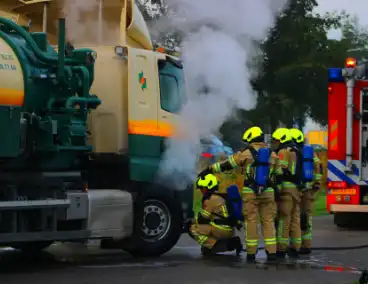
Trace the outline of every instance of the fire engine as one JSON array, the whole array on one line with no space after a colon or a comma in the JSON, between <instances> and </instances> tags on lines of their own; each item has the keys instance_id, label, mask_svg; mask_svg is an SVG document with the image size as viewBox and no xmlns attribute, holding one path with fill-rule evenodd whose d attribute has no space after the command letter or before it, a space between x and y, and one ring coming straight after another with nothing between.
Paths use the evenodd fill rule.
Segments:
<instances>
[{"instance_id":1,"label":"fire engine","mask_svg":"<svg viewBox=\"0 0 368 284\"><path fill-rule=\"evenodd\" d=\"M348 58L344 68L329 68L328 73L328 173L327 196L327 209L329 213L334 215L334 223L339 227L349 227L363 224L363 216L368 213L368 64L365 63L357 65L355 58Z\"/></svg>"}]
</instances>

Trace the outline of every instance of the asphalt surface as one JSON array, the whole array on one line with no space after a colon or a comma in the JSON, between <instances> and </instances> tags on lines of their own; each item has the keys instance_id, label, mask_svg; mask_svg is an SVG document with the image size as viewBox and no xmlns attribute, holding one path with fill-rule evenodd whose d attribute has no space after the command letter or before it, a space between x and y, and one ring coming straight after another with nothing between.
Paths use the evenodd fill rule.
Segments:
<instances>
[{"instance_id":1,"label":"asphalt surface","mask_svg":"<svg viewBox=\"0 0 368 284\"><path fill-rule=\"evenodd\" d=\"M200 254L200 249L189 237L183 236L175 248L164 256L154 259L134 259L127 254L117 250L100 250L96 244L90 244L87 248L78 244L53 245L45 252L38 255L26 256L17 251L3 249L0 253L0 283L49 284L67 283L72 284L111 284L115 283L138 284L142 283L159 284L224 284L271 283L296 284L311 283L316 284L323 283L344 284L353 283L359 279L361 270L368 266L368 248L360 249L336 250L315 250L310 257L303 257L298 260L286 260L277 264L266 264L264 251L260 250L257 256L259 261L255 264L247 264L244 259L245 253L237 258L233 252L209 258L203 258ZM344 247L368 244L368 231L353 231L336 229L330 216L314 218L314 246L319 247Z\"/></svg>"}]
</instances>

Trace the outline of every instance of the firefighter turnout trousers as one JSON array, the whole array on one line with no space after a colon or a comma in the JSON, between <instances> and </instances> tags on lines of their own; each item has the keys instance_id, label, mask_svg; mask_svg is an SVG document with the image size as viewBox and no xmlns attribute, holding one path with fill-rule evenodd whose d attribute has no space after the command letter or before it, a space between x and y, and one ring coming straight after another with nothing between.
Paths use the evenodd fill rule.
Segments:
<instances>
[{"instance_id":1,"label":"firefighter turnout trousers","mask_svg":"<svg viewBox=\"0 0 368 284\"><path fill-rule=\"evenodd\" d=\"M208 249L212 249L216 242L219 240L232 238L234 235L234 229L229 226L225 226L221 225L221 226L214 224L192 224L190 228L190 232L195 241L202 246L208 248Z\"/></svg>"},{"instance_id":2,"label":"firefighter turnout trousers","mask_svg":"<svg viewBox=\"0 0 368 284\"><path fill-rule=\"evenodd\" d=\"M302 247L305 248L311 249L312 243L312 216L316 197L318 190L312 189L308 189L310 190L305 191L302 195L300 207L301 211L301 214L305 214L305 218L301 218L301 220L305 220L306 224L302 230Z\"/></svg>"},{"instance_id":3,"label":"firefighter turnout trousers","mask_svg":"<svg viewBox=\"0 0 368 284\"><path fill-rule=\"evenodd\" d=\"M284 182L281 189L280 194L280 200L278 203L278 214L279 216L277 232L277 250L281 252L286 252L288 248L290 243L292 248L299 252L301 245L301 238L300 215L300 205L301 199L300 192L295 185L289 182Z\"/></svg>"},{"instance_id":4,"label":"firefighter turnout trousers","mask_svg":"<svg viewBox=\"0 0 368 284\"><path fill-rule=\"evenodd\" d=\"M245 230L246 248L248 254L256 254L258 247L258 220L260 219L261 223L262 233L264 240L266 251L271 254L276 253L276 242L274 220L276 216L276 205L274 195L274 190L271 188L264 191L261 195L257 195L250 187L244 187L242 192L243 206L243 210L245 225Z\"/></svg>"}]
</instances>

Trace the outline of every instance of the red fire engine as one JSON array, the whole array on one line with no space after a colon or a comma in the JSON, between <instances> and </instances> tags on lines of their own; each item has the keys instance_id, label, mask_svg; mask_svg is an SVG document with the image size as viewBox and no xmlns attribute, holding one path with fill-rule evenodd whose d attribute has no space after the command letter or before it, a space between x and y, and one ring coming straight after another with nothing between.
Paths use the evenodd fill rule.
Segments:
<instances>
[{"instance_id":1,"label":"red fire engine","mask_svg":"<svg viewBox=\"0 0 368 284\"><path fill-rule=\"evenodd\" d=\"M328 175L327 198L327 210L334 215L334 223L340 227L348 227L352 225L360 225L365 220L360 217L368 212L368 63L357 66L356 60L352 58L348 58L346 62L345 68L330 68L328 71Z\"/></svg>"}]
</instances>

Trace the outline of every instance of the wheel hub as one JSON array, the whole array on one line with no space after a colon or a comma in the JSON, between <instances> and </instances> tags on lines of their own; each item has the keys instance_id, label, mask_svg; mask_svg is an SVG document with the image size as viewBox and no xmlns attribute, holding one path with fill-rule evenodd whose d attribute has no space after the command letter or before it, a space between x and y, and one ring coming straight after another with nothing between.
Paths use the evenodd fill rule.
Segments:
<instances>
[{"instance_id":1,"label":"wheel hub","mask_svg":"<svg viewBox=\"0 0 368 284\"><path fill-rule=\"evenodd\" d=\"M146 227L150 230L154 230L158 228L161 222L161 218L160 215L155 212L150 212L152 213L148 213L145 217L145 221Z\"/></svg>"},{"instance_id":2,"label":"wheel hub","mask_svg":"<svg viewBox=\"0 0 368 284\"><path fill-rule=\"evenodd\" d=\"M144 214L143 219L142 230L144 234L144 238L149 241L157 241L165 236L169 228L171 220L169 212L165 204L159 201L152 201L146 201L144 208Z\"/></svg>"}]
</instances>

